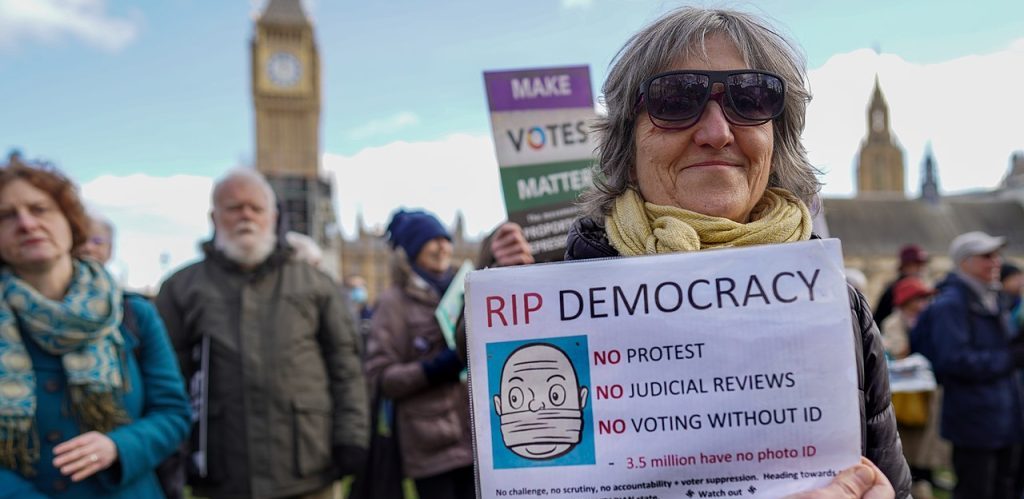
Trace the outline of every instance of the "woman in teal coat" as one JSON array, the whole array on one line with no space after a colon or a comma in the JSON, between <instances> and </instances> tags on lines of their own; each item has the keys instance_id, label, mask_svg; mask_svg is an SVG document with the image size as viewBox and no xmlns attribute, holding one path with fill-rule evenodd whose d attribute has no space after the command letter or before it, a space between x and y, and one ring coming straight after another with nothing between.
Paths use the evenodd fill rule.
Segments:
<instances>
[{"instance_id":1,"label":"woman in teal coat","mask_svg":"<svg viewBox=\"0 0 1024 499\"><path fill-rule=\"evenodd\" d=\"M72 498L163 498L154 469L184 441L190 428L189 408L183 381L163 326L154 309L144 298L124 293L100 264L71 256L85 241L89 224L72 182L56 171L13 162L0 171L0 299L0 498L44 498L57 495ZM133 317L130 329L122 321L122 317Z\"/></svg>"}]
</instances>

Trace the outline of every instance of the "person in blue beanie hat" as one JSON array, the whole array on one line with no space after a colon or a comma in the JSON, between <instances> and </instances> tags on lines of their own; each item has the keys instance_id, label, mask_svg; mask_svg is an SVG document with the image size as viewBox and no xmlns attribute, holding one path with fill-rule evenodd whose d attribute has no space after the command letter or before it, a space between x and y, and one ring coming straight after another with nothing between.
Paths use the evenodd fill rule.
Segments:
<instances>
[{"instance_id":1,"label":"person in blue beanie hat","mask_svg":"<svg viewBox=\"0 0 1024 499\"><path fill-rule=\"evenodd\" d=\"M468 389L459 376L465 366L459 356L446 342L433 313L453 279L451 235L434 215L420 210L397 210L387 227L387 240L395 250L392 260L393 285L380 295L372 320L368 339L366 368L368 377L382 397L390 399L395 403L395 421L404 475L414 479L420 499L458 499L474 497L471 437L468 409Z\"/></svg>"},{"instance_id":2,"label":"person in blue beanie hat","mask_svg":"<svg viewBox=\"0 0 1024 499\"><path fill-rule=\"evenodd\" d=\"M406 211L401 209L394 214L387 228L387 236L392 247L402 249L413 271L442 296L451 282L454 273L451 267L452 250L451 237L446 228L431 214L424 211Z\"/></svg>"},{"instance_id":3,"label":"person in blue beanie hat","mask_svg":"<svg viewBox=\"0 0 1024 499\"><path fill-rule=\"evenodd\" d=\"M395 251L392 260L393 285L382 293L377 302L367 342L366 371L371 384L382 397L394 401L395 423L404 476L414 479L419 499L469 499L475 497L468 388L459 376L465 365L462 356L448 345L434 314L455 273L451 235L435 216L425 211L400 209L393 214L387 228L387 240ZM488 265L504 266L533 263L533 257L520 226L507 222L496 229L488 246L493 255Z\"/></svg>"}]
</instances>

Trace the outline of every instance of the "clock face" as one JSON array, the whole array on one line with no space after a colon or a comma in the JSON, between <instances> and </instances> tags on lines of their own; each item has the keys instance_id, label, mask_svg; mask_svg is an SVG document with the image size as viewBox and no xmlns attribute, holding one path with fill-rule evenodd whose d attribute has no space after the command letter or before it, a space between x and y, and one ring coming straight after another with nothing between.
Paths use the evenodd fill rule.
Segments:
<instances>
[{"instance_id":1,"label":"clock face","mask_svg":"<svg viewBox=\"0 0 1024 499\"><path fill-rule=\"evenodd\" d=\"M301 76L302 69L299 59L292 53L282 51L273 53L268 60L267 70L270 81L274 84L280 87L291 87L297 84Z\"/></svg>"}]
</instances>

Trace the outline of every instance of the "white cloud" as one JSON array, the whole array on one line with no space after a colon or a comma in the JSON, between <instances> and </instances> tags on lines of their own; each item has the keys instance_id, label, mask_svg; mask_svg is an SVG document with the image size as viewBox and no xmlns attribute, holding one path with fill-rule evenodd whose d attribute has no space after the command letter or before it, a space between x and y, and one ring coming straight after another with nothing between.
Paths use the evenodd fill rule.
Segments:
<instances>
[{"instance_id":1,"label":"white cloud","mask_svg":"<svg viewBox=\"0 0 1024 499\"><path fill-rule=\"evenodd\" d=\"M393 133L400 129L415 125L419 123L419 118L416 114L409 112L402 112L392 116L371 121L363 125L348 131L345 135L352 140L363 140L375 136Z\"/></svg>"},{"instance_id":2,"label":"white cloud","mask_svg":"<svg viewBox=\"0 0 1024 499\"><path fill-rule=\"evenodd\" d=\"M890 109L891 127L904 150L909 193L915 196L919 193L921 168L926 144L931 141L940 180L940 188L945 192L994 187L1006 172L1010 155L1015 150L1024 149L1024 135L1020 134L1019 117L1024 115L1024 100L1016 98L1020 81L1024 81L1024 42L1022 38L1003 50L989 54L968 56L933 64L915 64L891 54L878 55L867 49L834 56L809 74L813 98L809 107L804 138L812 163L826 170L824 192L830 194L853 194L855 187L853 179L857 153L867 130L867 112L876 72Z\"/></svg>"},{"instance_id":3,"label":"white cloud","mask_svg":"<svg viewBox=\"0 0 1024 499\"><path fill-rule=\"evenodd\" d=\"M211 232L208 214L213 178L180 175L165 177L136 174L128 176L101 176L81 186L82 196L91 209L109 218L116 228L115 255L111 268L121 276L123 282L133 289L154 289L164 274L199 256L198 242L208 237Z\"/></svg>"},{"instance_id":4,"label":"white cloud","mask_svg":"<svg viewBox=\"0 0 1024 499\"><path fill-rule=\"evenodd\" d=\"M335 177L335 189L341 225L348 234L355 233L356 212L362 212L367 225L385 225L391 212L399 206L424 208L436 213L447 225L454 221L458 209L464 213L467 229L472 236L489 230L505 218L505 213L493 143L490 137L456 134L434 142L395 142L382 147L365 149L352 156L324 154L323 167Z\"/></svg>"},{"instance_id":5,"label":"white cloud","mask_svg":"<svg viewBox=\"0 0 1024 499\"><path fill-rule=\"evenodd\" d=\"M21 41L31 41L53 43L67 37L78 39L105 50L114 51L124 48L137 37L142 18L136 11L130 19L114 17L107 13L107 0L0 0L0 47L13 48Z\"/></svg>"}]
</instances>

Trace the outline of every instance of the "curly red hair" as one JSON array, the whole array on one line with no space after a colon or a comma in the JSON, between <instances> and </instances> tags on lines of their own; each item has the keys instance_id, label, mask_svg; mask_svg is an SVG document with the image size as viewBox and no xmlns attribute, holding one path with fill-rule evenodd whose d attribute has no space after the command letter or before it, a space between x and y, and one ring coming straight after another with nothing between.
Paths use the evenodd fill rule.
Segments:
<instances>
[{"instance_id":1,"label":"curly red hair","mask_svg":"<svg viewBox=\"0 0 1024 499\"><path fill-rule=\"evenodd\" d=\"M72 245L71 252L75 253L87 240L90 230L90 219L85 210L78 193L76 185L55 167L44 165L33 165L27 164L16 158L12 158L7 166L0 169L0 192L12 181L21 180L48 194L56 203L69 224L72 237Z\"/></svg>"}]
</instances>

